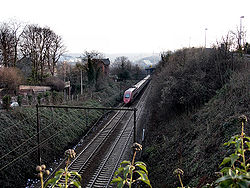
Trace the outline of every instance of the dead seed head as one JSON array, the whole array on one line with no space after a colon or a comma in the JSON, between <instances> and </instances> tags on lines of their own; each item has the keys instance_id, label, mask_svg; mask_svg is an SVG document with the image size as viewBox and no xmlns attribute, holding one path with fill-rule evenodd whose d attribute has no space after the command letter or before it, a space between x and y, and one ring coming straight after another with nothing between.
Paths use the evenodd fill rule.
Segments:
<instances>
[{"instance_id":1,"label":"dead seed head","mask_svg":"<svg viewBox=\"0 0 250 188\"><path fill-rule=\"evenodd\" d=\"M45 171L46 175L49 175L51 173L49 172L51 171L47 170Z\"/></svg>"},{"instance_id":2,"label":"dead seed head","mask_svg":"<svg viewBox=\"0 0 250 188\"><path fill-rule=\"evenodd\" d=\"M37 166L36 169L37 172L43 171L42 170L41 166Z\"/></svg>"},{"instance_id":3,"label":"dead seed head","mask_svg":"<svg viewBox=\"0 0 250 188\"><path fill-rule=\"evenodd\" d=\"M134 143L132 147L134 151L141 151L142 149L142 145L138 143Z\"/></svg>"},{"instance_id":4,"label":"dead seed head","mask_svg":"<svg viewBox=\"0 0 250 188\"><path fill-rule=\"evenodd\" d=\"M240 123L241 122L246 123L247 121L247 117L244 115L243 115L239 116Z\"/></svg>"},{"instance_id":5,"label":"dead seed head","mask_svg":"<svg viewBox=\"0 0 250 188\"><path fill-rule=\"evenodd\" d=\"M182 169L178 168L174 170L173 174L178 175L183 175L184 173Z\"/></svg>"},{"instance_id":6,"label":"dead seed head","mask_svg":"<svg viewBox=\"0 0 250 188\"><path fill-rule=\"evenodd\" d=\"M73 149L69 149L65 151L65 155L66 157L75 158L76 154L74 150Z\"/></svg>"},{"instance_id":7,"label":"dead seed head","mask_svg":"<svg viewBox=\"0 0 250 188\"><path fill-rule=\"evenodd\" d=\"M46 166L45 165L41 165L42 170L45 170L46 168Z\"/></svg>"}]
</instances>

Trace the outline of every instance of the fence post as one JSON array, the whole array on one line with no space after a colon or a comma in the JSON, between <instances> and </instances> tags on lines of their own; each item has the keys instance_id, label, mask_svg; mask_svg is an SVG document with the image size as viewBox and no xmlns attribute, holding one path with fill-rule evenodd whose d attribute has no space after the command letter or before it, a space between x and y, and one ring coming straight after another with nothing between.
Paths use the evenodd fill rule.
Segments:
<instances>
[{"instance_id":1,"label":"fence post","mask_svg":"<svg viewBox=\"0 0 250 188\"><path fill-rule=\"evenodd\" d=\"M37 119L37 138L38 152L37 150L38 154L38 164L41 165L41 157L40 142L40 128L39 115L39 111L38 104L36 105Z\"/></svg>"},{"instance_id":2,"label":"fence post","mask_svg":"<svg viewBox=\"0 0 250 188\"><path fill-rule=\"evenodd\" d=\"M137 135L136 128L136 114L137 108L134 108L134 143L136 143L136 133Z\"/></svg>"}]
</instances>

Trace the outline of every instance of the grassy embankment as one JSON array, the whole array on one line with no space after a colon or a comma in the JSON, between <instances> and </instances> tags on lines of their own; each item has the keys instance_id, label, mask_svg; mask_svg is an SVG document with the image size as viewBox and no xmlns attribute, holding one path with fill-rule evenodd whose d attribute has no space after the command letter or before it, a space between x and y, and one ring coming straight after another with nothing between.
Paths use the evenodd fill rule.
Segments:
<instances>
[{"instance_id":1,"label":"grassy embankment","mask_svg":"<svg viewBox=\"0 0 250 188\"><path fill-rule=\"evenodd\" d=\"M0 171L0 185L4 187L24 187L28 179L36 179L36 173L35 169L37 165L37 148L29 154L29 153L37 144L36 107L18 107L13 110L8 111L2 110L0 116L0 136L1 160L0 164L1 168L8 164L8 167ZM58 109L43 108L39 109L41 129L41 139L42 147L41 151L42 163L46 165L49 169L54 161L58 161L60 157L62 157L65 150L74 146L89 129L94 122L103 114L103 111L99 111L91 110L87 112L83 110L63 109ZM81 97L79 97L79 101L70 102L68 105L87 106L97 107L106 106L106 107L115 106L120 98L120 87L119 83L109 81L104 84L102 89L98 91L93 90L86 93ZM128 82L122 85L122 89L128 87L131 83ZM86 113L88 117L86 120Z\"/></svg>"},{"instance_id":2,"label":"grassy embankment","mask_svg":"<svg viewBox=\"0 0 250 188\"><path fill-rule=\"evenodd\" d=\"M243 58L234 56L220 49L207 50L199 49L182 49L169 56L166 55L164 61L160 62L158 69L152 81L153 85L152 97L150 98L151 108L150 122L148 126L146 141L144 145L145 148L142 160L148 164L149 178L153 187L175 187L180 186L178 179L173 173L174 169L181 168L184 172L183 181L185 186L200 187L217 179L215 172L219 170L219 165L224 157L234 152L222 146L224 142L228 141L230 137L241 132L241 126L237 119L239 115L244 114L249 118L250 114L249 100L250 96L249 88L250 84L250 72L249 62ZM246 125L246 134L249 136L250 130Z\"/></svg>"}]
</instances>

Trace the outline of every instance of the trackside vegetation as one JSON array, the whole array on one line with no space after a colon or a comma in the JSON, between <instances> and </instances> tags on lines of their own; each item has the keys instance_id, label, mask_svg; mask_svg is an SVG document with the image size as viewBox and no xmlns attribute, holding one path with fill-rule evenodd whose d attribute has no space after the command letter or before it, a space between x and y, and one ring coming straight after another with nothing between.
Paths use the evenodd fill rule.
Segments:
<instances>
[{"instance_id":1,"label":"trackside vegetation","mask_svg":"<svg viewBox=\"0 0 250 188\"><path fill-rule=\"evenodd\" d=\"M235 155L231 155L235 151L231 148L226 149L223 145L232 135L236 135L240 131L238 117L243 113L246 117L250 117L249 104L250 93L249 91L250 79L249 60L242 56L232 53L221 47L216 47L211 49L197 48L182 49L175 52L167 52L162 54L162 59L158 66L155 74L152 79L152 91L148 103L150 103L150 114L146 139L143 154L141 160L147 164L149 173L149 177L152 187L176 187L181 186L178 175L174 174L175 169L180 169L184 172L183 176L179 173L184 186L197 187L201 187L214 182L218 179L217 175L220 170L219 166L225 157L229 156L234 166L223 171L223 176L229 176L233 177L237 175L241 177L241 172L238 167L245 169L238 161L242 160L242 149L236 151ZM249 164L249 155L248 146L246 142L245 162L244 166ZM242 137L238 136L229 142L232 146L236 141L240 145ZM249 135L250 128L246 122L244 134ZM216 183L222 186L224 179L219 179ZM244 136L244 142L248 140Z\"/></svg>"},{"instance_id":2,"label":"trackside vegetation","mask_svg":"<svg viewBox=\"0 0 250 188\"><path fill-rule=\"evenodd\" d=\"M210 183L208 183L202 187L204 188L213 187L221 188L226 187L231 187L236 188L240 187L245 188L250 186L250 174L249 169L250 165L248 161L250 160L250 158L246 158L246 153L249 153L250 149L250 137L246 136L245 132L244 131L244 126L247 122L247 118L244 114L239 117L239 122L241 125L241 134L232 136L228 142L224 143L224 146L229 146L234 145L235 150L236 151L228 156L230 157L225 157L219 167L224 166L220 171L221 172L216 172L220 177L215 181L209 184ZM183 176L184 172L180 169L179 168L174 171L174 174L178 176L180 184L182 188L184 187L181 176Z\"/></svg>"},{"instance_id":3,"label":"trackside vegetation","mask_svg":"<svg viewBox=\"0 0 250 188\"><path fill-rule=\"evenodd\" d=\"M1 168L3 168L0 172L1 178L0 183L5 187L21 187L26 184L28 179L36 179L37 177L33 170L30 168L37 166L37 140L36 109L33 107L22 107L0 114L0 121L1 128L0 137L0 143L3 153L1 156ZM54 162L59 161L65 150L73 147L78 143L80 138L86 134L89 129L100 116L104 113L100 111L93 111L85 112L84 110L62 109L55 109L45 108L43 109L39 109L40 121L41 128L40 133L41 153L42 163L51 167ZM101 107L102 105L96 101L91 100L81 104L84 106L90 106Z\"/></svg>"},{"instance_id":4,"label":"trackside vegetation","mask_svg":"<svg viewBox=\"0 0 250 188\"><path fill-rule=\"evenodd\" d=\"M67 105L87 107L104 107L117 105L122 100L122 91L126 88L132 85L132 81L115 82L114 80L108 79L102 84L103 89L97 90L93 88L86 89L83 95L80 95L78 100L63 101L62 93L54 91L52 92L46 92L37 96L37 97L29 95L26 97L27 101L20 97L18 101L19 106L14 108L9 108L10 101L10 97L6 96L4 100L7 108L1 110L0 119L0 144L2 155L1 153L0 164L1 168L0 173L0 184L4 187L19 187L30 186L37 177L33 170L38 165L37 152L37 117L35 104L48 105ZM102 111L88 110L64 109L50 108L39 108L40 134L41 152L42 164L46 164L50 171L54 170L52 165L61 161L60 157L63 156L65 150L75 147L82 137L88 132L91 127L105 112Z\"/></svg>"}]
</instances>

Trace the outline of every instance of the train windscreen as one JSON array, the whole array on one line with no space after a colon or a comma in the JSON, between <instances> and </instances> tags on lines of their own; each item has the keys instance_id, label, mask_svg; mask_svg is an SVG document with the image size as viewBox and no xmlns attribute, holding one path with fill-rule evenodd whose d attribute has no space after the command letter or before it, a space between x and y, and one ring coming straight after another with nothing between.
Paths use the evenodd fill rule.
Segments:
<instances>
[{"instance_id":1,"label":"train windscreen","mask_svg":"<svg viewBox=\"0 0 250 188\"><path fill-rule=\"evenodd\" d=\"M128 93L126 93L125 96L125 98L130 98L130 94Z\"/></svg>"}]
</instances>

